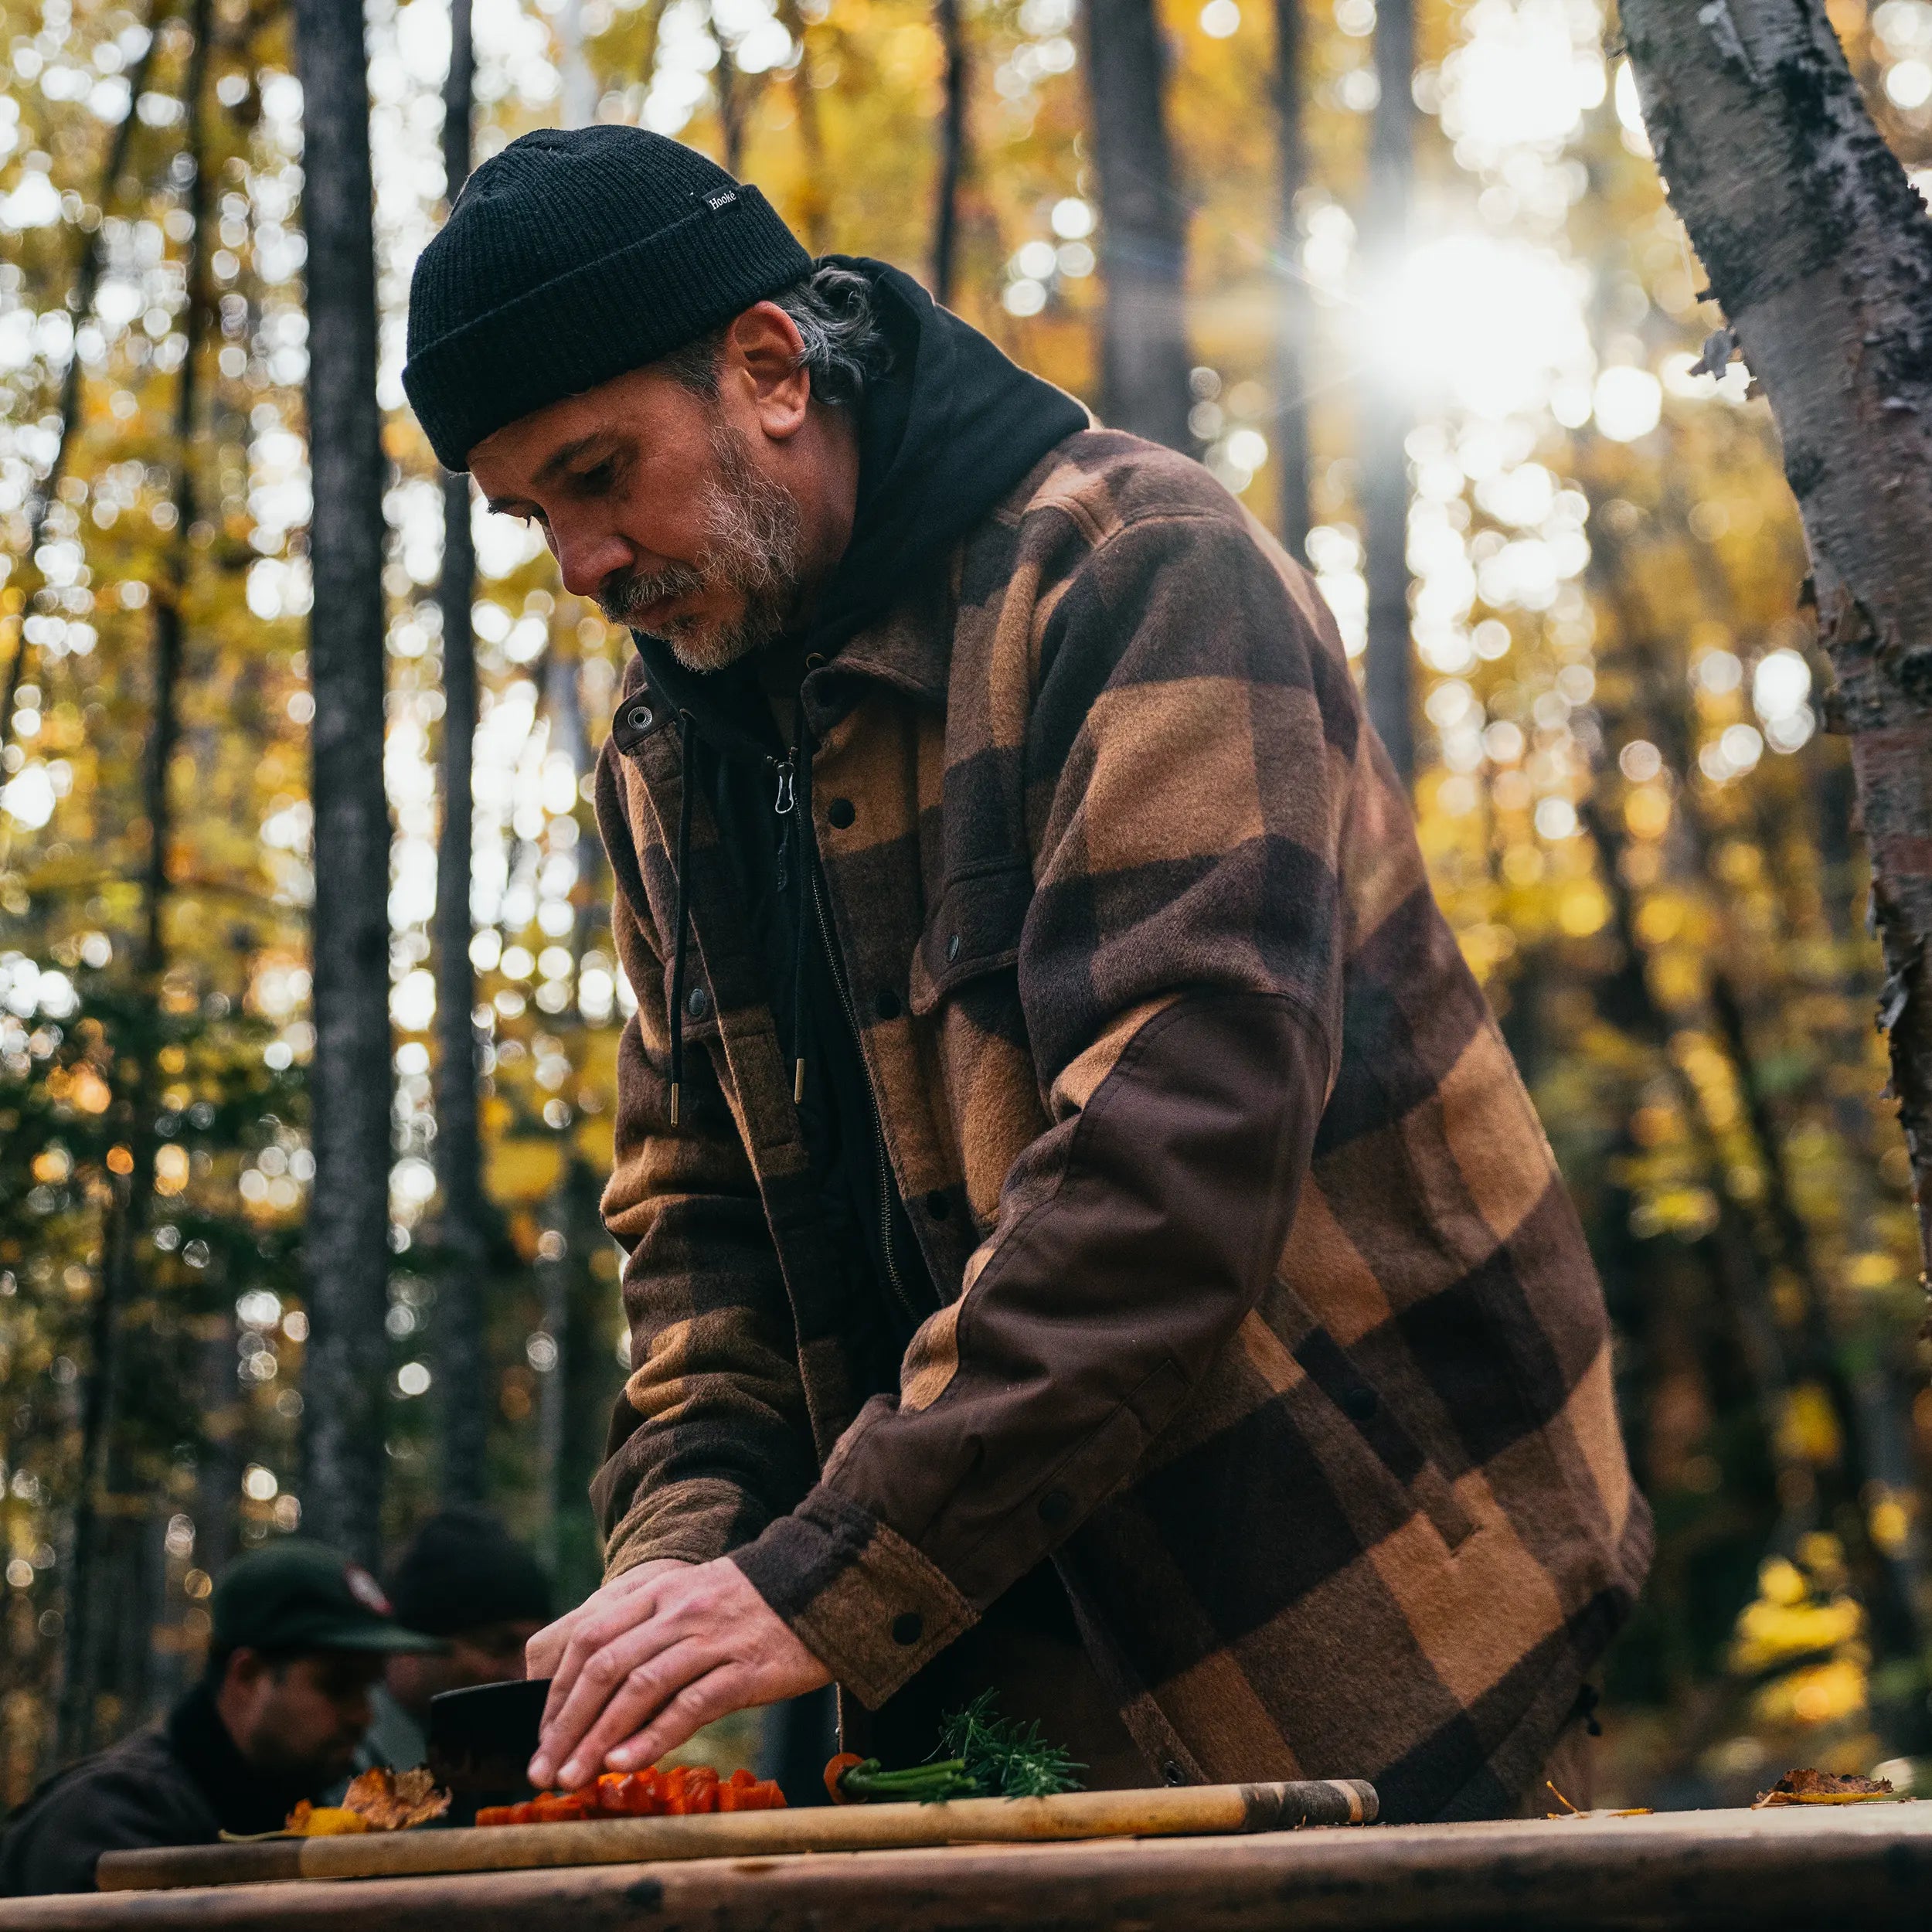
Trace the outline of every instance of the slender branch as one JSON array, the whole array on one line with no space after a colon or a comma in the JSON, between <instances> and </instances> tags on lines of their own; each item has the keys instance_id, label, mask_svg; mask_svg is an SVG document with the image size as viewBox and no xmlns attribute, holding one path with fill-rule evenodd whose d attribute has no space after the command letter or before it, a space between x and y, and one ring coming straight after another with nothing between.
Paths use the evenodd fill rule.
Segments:
<instances>
[{"instance_id":1,"label":"slender branch","mask_svg":"<svg viewBox=\"0 0 1932 1932\"><path fill-rule=\"evenodd\" d=\"M68 305L73 315L73 343L63 375L56 445L46 472L36 487L28 510L29 535L22 559L30 565L43 543L47 522L69 458L79 417L83 371L78 340L81 329L92 318L105 261L106 213L127 167L139 100L145 90L157 43L163 0L155 0L149 10L148 40L130 76L129 107L111 138L96 204L103 218L83 240ZM10 741L13 719L30 650L25 622L26 605L23 604L20 630L0 698L0 754Z\"/></svg>"}]
</instances>

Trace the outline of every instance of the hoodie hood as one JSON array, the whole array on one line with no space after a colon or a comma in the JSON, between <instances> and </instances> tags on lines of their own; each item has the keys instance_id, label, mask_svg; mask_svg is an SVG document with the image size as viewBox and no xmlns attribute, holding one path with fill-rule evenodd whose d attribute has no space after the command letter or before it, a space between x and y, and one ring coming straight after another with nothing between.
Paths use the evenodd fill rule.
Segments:
<instances>
[{"instance_id":1,"label":"hoodie hood","mask_svg":"<svg viewBox=\"0 0 1932 1932\"><path fill-rule=\"evenodd\" d=\"M892 349L889 369L869 384L859 417L860 465L854 528L845 554L822 588L804 634L808 648L828 658L885 611L910 574L977 524L1058 443L1091 425L1087 409L1064 392L1020 368L985 335L935 302L917 281L898 269L869 258L831 256L825 261L862 274L872 285L878 318ZM718 672L694 672L681 665L665 641L638 632L634 639L650 680L694 725L698 734L726 757L765 758L769 747L762 732L743 725L747 704L763 711L752 658Z\"/></svg>"}]
</instances>

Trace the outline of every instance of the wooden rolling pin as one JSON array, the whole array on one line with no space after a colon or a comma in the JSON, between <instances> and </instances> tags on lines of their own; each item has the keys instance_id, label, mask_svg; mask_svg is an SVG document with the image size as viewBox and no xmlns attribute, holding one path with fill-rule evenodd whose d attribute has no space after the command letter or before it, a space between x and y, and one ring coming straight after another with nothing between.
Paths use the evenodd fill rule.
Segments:
<instances>
[{"instance_id":1,"label":"wooden rolling pin","mask_svg":"<svg viewBox=\"0 0 1932 1932\"><path fill-rule=\"evenodd\" d=\"M783 1811L329 1836L261 1842L107 1852L98 1861L97 1885L105 1892L305 1879L337 1879L987 1842L1235 1834L1373 1822L1379 1803L1372 1784L1356 1779L1077 1793L1029 1799L964 1799L933 1804L896 1803Z\"/></svg>"}]
</instances>

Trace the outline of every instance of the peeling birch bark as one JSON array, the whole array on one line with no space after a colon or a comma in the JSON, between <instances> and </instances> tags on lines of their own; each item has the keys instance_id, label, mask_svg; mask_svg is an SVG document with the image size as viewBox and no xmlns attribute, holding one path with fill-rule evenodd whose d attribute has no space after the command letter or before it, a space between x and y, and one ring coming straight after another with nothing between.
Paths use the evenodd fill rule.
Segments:
<instances>
[{"instance_id":1,"label":"peeling birch bark","mask_svg":"<svg viewBox=\"0 0 1932 1932\"><path fill-rule=\"evenodd\" d=\"M1689 231L1743 355L1770 402L1810 548L1821 638L1837 678L1833 709L1850 740L1861 816L1873 866L1873 910L1887 970L1878 1022L1889 1036L1894 1091L1911 1156L1923 1255L1932 1259L1932 218L1869 116L1821 0L1624 0L1621 19L1647 127L1672 202Z\"/></svg>"}]
</instances>

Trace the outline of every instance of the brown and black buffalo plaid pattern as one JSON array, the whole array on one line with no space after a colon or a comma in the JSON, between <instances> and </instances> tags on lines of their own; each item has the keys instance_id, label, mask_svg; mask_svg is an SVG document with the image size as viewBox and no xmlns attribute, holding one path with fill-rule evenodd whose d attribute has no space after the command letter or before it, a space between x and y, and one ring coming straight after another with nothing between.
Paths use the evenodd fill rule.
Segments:
<instances>
[{"instance_id":1,"label":"brown and black buffalo plaid pattern","mask_svg":"<svg viewBox=\"0 0 1932 1932\"><path fill-rule=\"evenodd\" d=\"M943 1306L913 1338L896 1395L865 1397L840 1325L843 1264L823 1233L776 1031L704 801L695 801L682 1124L668 1124L667 1003L682 767L675 720L635 667L599 770L599 816L619 885L617 940L640 1006L624 1036L608 1224L623 1245L634 1367L597 1488L613 1573L653 1557L733 1557L846 1688L876 1706L1049 1555L1151 1770L1177 1781L1367 1775L1393 1818L1495 1814L1526 1794L1646 1570L1650 1519L1632 1484L1612 1400L1610 1337L1594 1267L1528 1095L1431 895L1406 803L1363 715L1332 621L1304 575L1197 465L1121 434L1093 430L1063 443L961 546L807 682L814 835L892 1166Z\"/></svg>"}]
</instances>

